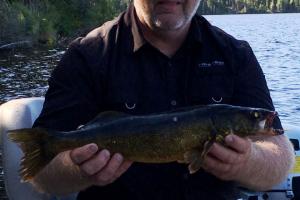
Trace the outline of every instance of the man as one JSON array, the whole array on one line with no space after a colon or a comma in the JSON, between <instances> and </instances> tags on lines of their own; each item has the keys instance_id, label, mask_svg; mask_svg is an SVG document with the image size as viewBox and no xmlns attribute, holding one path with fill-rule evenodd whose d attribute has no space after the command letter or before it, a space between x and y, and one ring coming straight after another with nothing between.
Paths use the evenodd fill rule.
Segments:
<instances>
[{"instance_id":1,"label":"man","mask_svg":"<svg viewBox=\"0 0 300 200\"><path fill-rule=\"evenodd\" d=\"M263 73L250 47L246 42L237 40L217 28L212 26L202 17L195 14L200 0L134 0L133 5L116 19L93 31L84 38L79 38L73 42L49 80L49 88L43 110L35 125L58 130L72 130L89 121L99 113L109 109L135 114L145 114L159 112L197 104L224 103L274 109ZM292 147L284 135L274 137L245 139L230 135L225 138L226 145L214 144L204 162L202 170L192 175L188 174L186 165L176 163L162 164L152 164L132 163L118 153L111 155L109 151L94 144L89 144L60 154L31 181L35 186L48 193L63 194L80 191L77 199L206 199L238 199L238 185L256 190L266 190L282 180L287 174L293 163L294 158ZM275 121L276 128L282 128L278 117Z\"/></svg>"}]
</instances>

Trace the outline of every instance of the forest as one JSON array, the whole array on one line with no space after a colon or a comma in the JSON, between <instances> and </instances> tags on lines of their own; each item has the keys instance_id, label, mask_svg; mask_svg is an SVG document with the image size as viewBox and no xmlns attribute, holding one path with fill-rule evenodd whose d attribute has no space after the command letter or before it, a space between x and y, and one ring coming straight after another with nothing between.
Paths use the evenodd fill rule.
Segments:
<instances>
[{"instance_id":1,"label":"forest","mask_svg":"<svg viewBox=\"0 0 300 200\"><path fill-rule=\"evenodd\" d=\"M202 0L198 10L199 14L245 14L266 13L281 13L300 12L300 0Z\"/></svg>"},{"instance_id":2,"label":"forest","mask_svg":"<svg viewBox=\"0 0 300 200\"><path fill-rule=\"evenodd\" d=\"M121 12L125 10L132 0L0 0L0 46L11 42L28 40L34 43L53 45L66 41L74 37L85 34L91 29L100 25L104 22L115 17ZM198 14L218 14L273 13L300 12L300 0L202 0L198 10Z\"/></svg>"}]
</instances>

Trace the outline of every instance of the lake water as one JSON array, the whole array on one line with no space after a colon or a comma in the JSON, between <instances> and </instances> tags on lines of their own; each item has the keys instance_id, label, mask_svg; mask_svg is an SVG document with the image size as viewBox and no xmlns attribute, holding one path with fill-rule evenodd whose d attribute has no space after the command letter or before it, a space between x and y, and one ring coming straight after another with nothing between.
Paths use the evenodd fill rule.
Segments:
<instances>
[{"instance_id":1,"label":"lake water","mask_svg":"<svg viewBox=\"0 0 300 200\"><path fill-rule=\"evenodd\" d=\"M286 123L294 124L300 126L300 13L296 14L273 14L247 15L205 16L209 21L239 39L246 40L250 43L265 74L271 93L275 107L279 114L282 121Z\"/></svg>"},{"instance_id":2,"label":"lake water","mask_svg":"<svg viewBox=\"0 0 300 200\"><path fill-rule=\"evenodd\" d=\"M282 120L286 123L300 125L300 14L264 14L260 15L231 15L205 16L211 23L219 27L239 39L247 40L252 47L265 73L267 80L276 109L279 113ZM16 98L32 96L40 96L44 95L47 88L47 80L52 70L63 53L62 50L55 49L51 50L45 49L40 49L37 51L29 51L2 53L0 51L0 103Z\"/></svg>"}]
</instances>

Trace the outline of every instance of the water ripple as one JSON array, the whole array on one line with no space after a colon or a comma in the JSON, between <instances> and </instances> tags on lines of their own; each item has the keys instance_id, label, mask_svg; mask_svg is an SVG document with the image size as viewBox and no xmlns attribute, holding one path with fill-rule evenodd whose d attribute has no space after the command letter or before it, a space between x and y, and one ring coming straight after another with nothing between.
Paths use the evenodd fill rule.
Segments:
<instances>
[{"instance_id":1,"label":"water ripple","mask_svg":"<svg viewBox=\"0 0 300 200\"><path fill-rule=\"evenodd\" d=\"M64 51L57 49L47 50L49 49L34 49L33 51L23 52L6 52L6 54L0 54L0 103L7 101L11 99L27 97L36 96L43 96L48 87L48 83L47 82L50 76L51 72L57 63Z\"/></svg>"},{"instance_id":2,"label":"water ripple","mask_svg":"<svg viewBox=\"0 0 300 200\"><path fill-rule=\"evenodd\" d=\"M295 124L300 125L300 42L299 34L300 30L300 14L295 14L249 15L205 16L210 22L226 31L239 39L243 39L248 41L253 49L264 71L276 109L280 114L282 121Z\"/></svg>"}]
</instances>

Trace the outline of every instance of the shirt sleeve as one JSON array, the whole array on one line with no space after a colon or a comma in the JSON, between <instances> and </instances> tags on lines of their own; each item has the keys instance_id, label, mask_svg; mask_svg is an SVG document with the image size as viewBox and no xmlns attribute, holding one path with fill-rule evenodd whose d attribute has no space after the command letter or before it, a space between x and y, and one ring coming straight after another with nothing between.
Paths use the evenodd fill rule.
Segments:
<instances>
[{"instance_id":1,"label":"shirt sleeve","mask_svg":"<svg viewBox=\"0 0 300 200\"><path fill-rule=\"evenodd\" d=\"M243 54L239 60L238 65L238 69L234 87L233 103L237 105L244 106L263 108L269 109L271 110L275 110L270 94L265 77L260 65L257 60L250 46L247 42L242 42ZM282 125L278 116L274 120L273 125L275 129L282 129Z\"/></svg>"},{"instance_id":2,"label":"shirt sleeve","mask_svg":"<svg viewBox=\"0 0 300 200\"><path fill-rule=\"evenodd\" d=\"M45 101L40 115L32 127L40 127L62 131L68 131L76 129L80 125L84 124L95 116L100 112L99 105L101 101L99 98L101 92L93 80L94 72L89 66L84 55L81 53L80 48L79 41L75 41L66 52L57 66L54 70L49 80L49 88L45 96Z\"/></svg>"}]
</instances>

